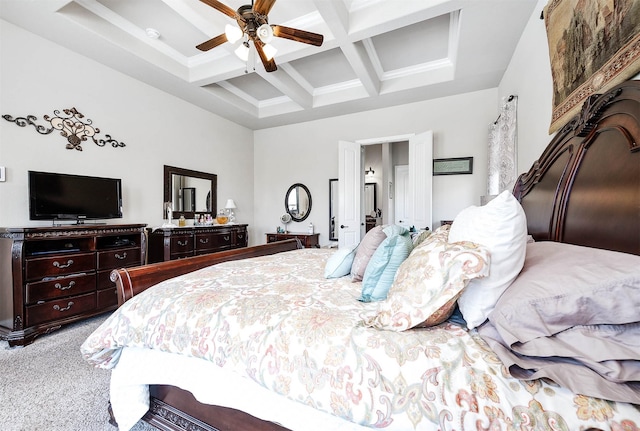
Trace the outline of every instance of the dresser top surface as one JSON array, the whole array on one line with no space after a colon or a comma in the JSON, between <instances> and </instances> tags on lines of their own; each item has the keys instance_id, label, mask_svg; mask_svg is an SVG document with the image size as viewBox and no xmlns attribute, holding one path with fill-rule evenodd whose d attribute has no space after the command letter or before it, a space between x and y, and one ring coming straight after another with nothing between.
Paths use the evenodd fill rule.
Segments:
<instances>
[{"instance_id":1,"label":"dresser top surface","mask_svg":"<svg viewBox=\"0 0 640 431\"><path fill-rule=\"evenodd\" d=\"M145 224L86 224L65 225L30 227L0 227L0 237L5 236L12 236L17 234L34 235L59 235L63 234L80 235L92 235L110 232L116 232L120 230L143 230L147 225Z\"/></svg>"}]
</instances>

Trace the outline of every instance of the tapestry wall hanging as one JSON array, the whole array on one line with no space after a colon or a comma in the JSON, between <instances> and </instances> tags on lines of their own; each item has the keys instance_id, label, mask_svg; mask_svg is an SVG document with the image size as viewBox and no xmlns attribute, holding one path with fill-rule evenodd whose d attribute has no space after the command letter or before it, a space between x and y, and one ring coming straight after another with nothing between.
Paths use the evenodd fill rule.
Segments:
<instances>
[{"instance_id":1,"label":"tapestry wall hanging","mask_svg":"<svg viewBox=\"0 0 640 431\"><path fill-rule=\"evenodd\" d=\"M552 117L549 132L555 132L572 117L578 113L585 99L592 94L606 91L640 72L640 0L550 0L543 11L548 39L553 85L553 102Z\"/></svg>"},{"instance_id":2,"label":"tapestry wall hanging","mask_svg":"<svg viewBox=\"0 0 640 431\"><path fill-rule=\"evenodd\" d=\"M85 116L74 108L62 109L62 112L54 109L54 116L44 115L44 119L50 127L35 123L38 117L31 115L16 118L7 114L1 116L6 120L12 122L21 127L25 127L29 125L33 126L38 133L44 135L49 134L55 130L60 130L60 135L67 139L66 149L75 149L79 151L83 151L82 143L87 141L89 137L98 146L103 147L108 144L115 148L126 147L125 143L119 141L112 138L109 134L105 134L105 138L97 138L96 134L100 133L100 129L92 125L92 120L83 118Z\"/></svg>"}]
</instances>

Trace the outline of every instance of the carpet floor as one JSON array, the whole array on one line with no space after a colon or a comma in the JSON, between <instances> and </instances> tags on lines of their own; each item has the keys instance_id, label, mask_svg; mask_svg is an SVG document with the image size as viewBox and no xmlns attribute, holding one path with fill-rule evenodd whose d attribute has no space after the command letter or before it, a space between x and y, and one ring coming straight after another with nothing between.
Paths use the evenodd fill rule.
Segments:
<instances>
[{"instance_id":1,"label":"carpet floor","mask_svg":"<svg viewBox=\"0 0 640 431\"><path fill-rule=\"evenodd\" d=\"M93 367L84 361L80 353L80 344L106 319L107 315L103 315L65 326L50 334L38 337L33 344L23 347L9 348L7 341L0 341L0 430L5 431L116 431L117 428L109 424L108 408L110 371ZM131 431L153 431L155 428L143 422L139 422Z\"/></svg>"}]
</instances>

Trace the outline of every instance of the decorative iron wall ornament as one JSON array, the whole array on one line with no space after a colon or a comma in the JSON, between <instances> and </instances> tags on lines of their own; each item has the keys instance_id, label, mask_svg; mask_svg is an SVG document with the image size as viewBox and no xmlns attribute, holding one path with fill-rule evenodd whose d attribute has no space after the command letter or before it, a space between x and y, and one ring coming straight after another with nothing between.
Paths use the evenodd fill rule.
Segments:
<instances>
[{"instance_id":1,"label":"decorative iron wall ornament","mask_svg":"<svg viewBox=\"0 0 640 431\"><path fill-rule=\"evenodd\" d=\"M5 120L12 122L21 127L33 126L37 132L44 135L49 134L55 130L59 130L61 136L67 138L67 149L83 150L81 144L90 138L98 146L103 147L108 144L115 148L127 146L123 143L114 139L107 133L104 139L95 136L101 132L99 128L92 126L92 120L88 119L84 119L84 115L75 108L63 109L62 113L58 110L54 110L54 116L44 115L44 119L52 127L36 124L37 117L32 115L16 118L6 114L2 116Z\"/></svg>"}]
</instances>

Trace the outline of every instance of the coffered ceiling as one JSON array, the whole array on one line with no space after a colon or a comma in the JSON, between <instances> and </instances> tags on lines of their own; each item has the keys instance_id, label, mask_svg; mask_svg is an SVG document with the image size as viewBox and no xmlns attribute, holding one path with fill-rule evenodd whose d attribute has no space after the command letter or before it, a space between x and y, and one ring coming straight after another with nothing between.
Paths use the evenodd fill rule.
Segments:
<instances>
[{"instance_id":1,"label":"coffered ceiling","mask_svg":"<svg viewBox=\"0 0 640 431\"><path fill-rule=\"evenodd\" d=\"M270 43L278 50L274 58L279 69L267 74L252 46L248 62L242 61L233 53L238 44L224 43L206 52L199 51L195 46L224 32L226 24L237 25L233 19L199 0L0 0L0 18L155 87L251 129L257 129L379 108L494 87L498 85L537 0L277 0L268 15L269 22L324 35L323 45L318 47L277 37ZM219 0L234 10L251 0ZM156 30L160 37L150 38L147 29Z\"/></svg>"}]
</instances>

